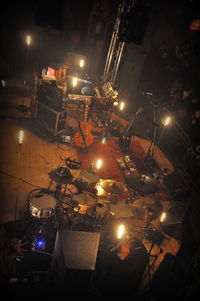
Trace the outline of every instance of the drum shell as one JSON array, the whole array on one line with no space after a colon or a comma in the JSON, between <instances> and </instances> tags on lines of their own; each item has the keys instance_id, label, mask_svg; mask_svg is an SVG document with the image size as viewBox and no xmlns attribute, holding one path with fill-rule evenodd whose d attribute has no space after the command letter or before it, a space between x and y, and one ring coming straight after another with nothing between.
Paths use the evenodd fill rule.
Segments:
<instances>
[{"instance_id":1,"label":"drum shell","mask_svg":"<svg viewBox=\"0 0 200 301\"><path fill-rule=\"evenodd\" d=\"M50 194L45 193L41 191L36 194L31 196L29 199L29 209L32 216L38 218L49 218L55 214L56 203L56 199Z\"/></svg>"}]
</instances>

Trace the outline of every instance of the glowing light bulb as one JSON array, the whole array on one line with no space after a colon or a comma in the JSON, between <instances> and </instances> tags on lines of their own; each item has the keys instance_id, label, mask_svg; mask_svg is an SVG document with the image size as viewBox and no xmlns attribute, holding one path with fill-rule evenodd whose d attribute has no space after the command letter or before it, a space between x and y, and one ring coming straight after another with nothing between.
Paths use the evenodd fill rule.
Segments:
<instances>
[{"instance_id":1,"label":"glowing light bulb","mask_svg":"<svg viewBox=\"0 0 200 301\"><path fill-rule=\"evenodd\" d=\"M83 68L84 66L84 60L82 58L80 61L80 67Z\"/></svg>"},{"instance_id":2,"label":"glowing light bulb","mask_svg":"<svg viewBox=\"0 0 200 301\"><path fill-rule=\"evenodd\" d=\"M166 219L167 215L166 212L163 212L160 217L160 222L162 222Z\"/></svg>"},{"instance_id":3,"label":"glowing light bulb","mask_svg":"<svg viewBox=\"0 0 200 301\"><path fill-rule=\"evenodd\" d=\"M77 85L78 80L75 76L72 81L73 88L74 87Z\"/></svg>"},{"instance_id":4,"label":"glowing light bulb","mask_svg":"<svg viewBox=\"0 0 200 301\"><path fill-rule=\"evenodd\" d=\"M122 111L124 108L125 104L126 103L122 102L120 104L120 110Z\"/></svg>"},{"instance_id":5,"label":"glowing light bulb","mask_svg":"<svg viewBox=\"0 0 200 301\"><path fill-rule=\"evenodd\" d=\"M125 230L125 226L124 225L120 225L118 228L117 234L117 238L120 239L121 239L124 234Z\"/></svg>"},{"instance_id":6,"label":"glowing light bulb","mask_svg":"<svg viewBox=\"0 0 200 301\"><path fill-rule=\"evenodd\" d=\"M18 139L18 143L21 144L23 143L24 135L24 134L23 130L20 130L19 132Z\"/></svg>"},{"instance_id":7,"label":"glowing light bulb","mask_svg":"<svg viewBox=\"0 0 200 301\"><path fill-rule=\"evenodd\" d=\"M97 161L96 168L99 169L102 165L102 160L100 159L98 160Z\"/></svg>"}]
</instances>

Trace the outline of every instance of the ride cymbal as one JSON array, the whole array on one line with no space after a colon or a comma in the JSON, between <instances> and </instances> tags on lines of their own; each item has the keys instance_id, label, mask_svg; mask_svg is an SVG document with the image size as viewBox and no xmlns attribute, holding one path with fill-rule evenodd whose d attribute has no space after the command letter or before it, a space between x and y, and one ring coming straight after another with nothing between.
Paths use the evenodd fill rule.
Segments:
<instances>
[{"instance_id":1,"label":"ride cymbal","mask_svg":"<svg viewBox=\"0 0 200 301\"><path fill-rule=\"evenodd\" d=\"M139 174L139 173L137 174L129 174L125 176L125 181L128 186L134 190L142 194L148 194L155 193L157 190L157 183L155 180L148 176L144 174Z\"/></svg>"}]
</instances>

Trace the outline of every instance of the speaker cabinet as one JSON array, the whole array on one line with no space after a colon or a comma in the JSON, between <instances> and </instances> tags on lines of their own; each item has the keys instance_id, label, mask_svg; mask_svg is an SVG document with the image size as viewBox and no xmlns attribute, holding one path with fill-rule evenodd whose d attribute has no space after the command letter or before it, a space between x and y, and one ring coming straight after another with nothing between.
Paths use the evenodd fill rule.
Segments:
<instances>
[{"instance_id":1,"label":"speaker cabinet","mask_svg":"<svg viewBox=\"0 0 200 301\"><path fill-rule=\"evenodd\" d=\"M66 110L58 111L55 110L39 102L38 102L35 116L41 125L43 127L54 134L55 135L56 135L63 132L66 128L67 115L67 111Z\"/></svg>"}]
</instances>

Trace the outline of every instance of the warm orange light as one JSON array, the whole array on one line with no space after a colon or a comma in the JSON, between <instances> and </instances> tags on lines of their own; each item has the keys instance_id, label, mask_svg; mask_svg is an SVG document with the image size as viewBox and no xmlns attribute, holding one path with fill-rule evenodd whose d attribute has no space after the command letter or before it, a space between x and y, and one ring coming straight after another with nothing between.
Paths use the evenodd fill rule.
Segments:
<instances>
[{"instance_id":1,"label":"warm orange light","mask_svg":"<svg viewBox=\"0 0 200 301\"><path fill-rule=\"evenodd\" d=\"M167 215L166 212L163 212L160 217L160 222L162 222L166 219Z\"/></svg>"},{"instance_id":2,"label":"warm orange light","mask_svg":"<svg viewBox=\"0 0 200 301\"><path fill-rule=\"evenodd\" d=\"M23 130L20 130L19 132L18 139L18 143L21 144L23 143L24 135L24 134Z\"/></svg>"},{"instance_id":3,"label":"warm orange light","mask_svg":"<svg viewBox=\"0 0 200 301\"><path fill-rule=\"evenodd\" d=\"M121 239L125 232L125 227L123 224L118 227L117 236L118 239Z\"/></svg>"},{"instance_id":4,"label":"warm orange light","mask_svg":"<svg viewBox=\"0 0 200 301\"><path fill-rule=\"evenodd\" d=\"M126 103L122 102L120 104L120 110L122 111L124 108L125 104Z\"/></svg>"},{"instance_id":5,"label":"warm orange light","mask_svg":"<svg viewBox=\"0 0 200 301\"><path fill-rule=\"evenodd\" d=\"M78 80L75 76L72 80L72 84L74 88L77 84Z\"/></svg>"},{"instance_id":6,"label":"warm orange light","mask_svg":"<svg viewBox=\"0 0 200 301\"><path fill-rule=\"evenodd\" d=\"M84 60L82 58L80 61L80 67L83 68L84 66Z\"/></svg>"},{"instance_id":7,"label":"warm orange light","mask_svg":"<svg viewBox=\"0 0 200 301\"><path fill-rule=\"evenodd\" d=\"M30 35L29 34L26 38L26 44L29 46L30 45L32 40Z\"/></svg>"},{"instance_id":8,"label":"warm orange light","mask_svg":"<svg viewBox=\"0 0 200 301\"><path fill-rule=\"evenodd\" d=\"M102 165L102 160L100 158L98 161L97 159L96 168L99 169Z\"/></svg>"}]
</instances>

